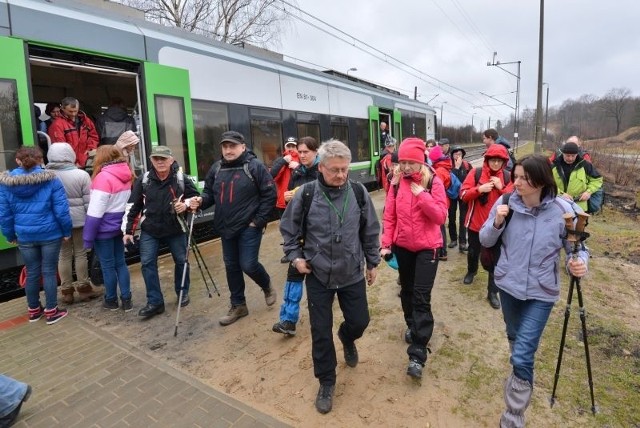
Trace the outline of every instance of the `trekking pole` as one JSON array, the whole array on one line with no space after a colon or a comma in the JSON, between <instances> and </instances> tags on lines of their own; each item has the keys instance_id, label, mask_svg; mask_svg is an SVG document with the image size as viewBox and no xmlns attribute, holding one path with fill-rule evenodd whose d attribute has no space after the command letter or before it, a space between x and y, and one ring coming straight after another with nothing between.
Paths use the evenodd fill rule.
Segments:
<instances>
[{"instance_id":1,"label":"trekking pole","mask_svg":"<svg viewBox=\"0 0 640 428\"><path fill-rule=\"evenodd\" d=\"M193 213L190 220L188 232L185 262L183 266L183 271L182 275L181 286L178 301L176 319L174 333L174 337L177 336L181 305L184 291L184 287L186 278L187 270L189 267L189 257L193 226L195 217Z\"/></svg>"},{"instance_id":2,"label":"trekking pole","mask_svg":"<svg viewBox=\"0 0 640 428\"><path fill-rule=\"evenodd\" d=\"M208 284L203 271L202 267L203 265L217 295L220 296L220 293L214 279L211 274L205 261L195 240L193 240L191 244L193 249L194 255L201 273L205 286L208 292L210 299L212 296Z\"/></svg>"},{"instance_id":3,"label":"trekking pole","mask_svg":"<svg viewBox=\"0 0 640 428\"><path fill-rule=\"evenodd\" d=\"M554 379L554 384L550 404L552 408L555 403L555 395L559 377L569 318L570 316L572 299L574 287L576 288L578 296L579 310L581 322L583 337L591 402L591 409L594 416L598 411L595 403L592 374L586 324L586 315L580 283L580 278L571 275L571 278L566 307L562 334L557 364ZM573 215L568 213L564 215L567 234L567 240L573 242L573 252L572 257L576 260L578 251L582 243L589 235L584 229L588 222L589 214L581 213L578 214L578 221L575 227L573 225Z\"/></svg>"}]
</instances>

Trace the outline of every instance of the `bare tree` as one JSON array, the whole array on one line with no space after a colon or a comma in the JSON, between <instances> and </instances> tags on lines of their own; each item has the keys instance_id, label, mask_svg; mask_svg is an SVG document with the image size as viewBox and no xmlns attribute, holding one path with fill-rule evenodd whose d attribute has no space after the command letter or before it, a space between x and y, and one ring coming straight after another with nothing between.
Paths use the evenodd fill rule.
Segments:
<instances>
[{"instance_id":1,"label":"bare tree","mask_svg":"<svg viewBox=\"0 0 640 428\"><path fill-rule=\"evenodd\" d=\"M265 47L278 45L283 23L291 18L282 10L278 0L118 0L125 4L144 11L147 19L164 25L179 27L195 33L202 34L227 43L236 44L245 42Z\"/></svg>"},{"instance_id":2,"label":"bare tree","mask_svg":"<svg viewBox=\"0 0 640 428\"><path fill-rule=\"evenodd\" d=\"M606 117L614 118L616 122L616 130L615 135L619 135L624 109L631 96L631 91L627 88L613 88L602 98L602 109L605 113Z\"/></svg>"}]
</instances>

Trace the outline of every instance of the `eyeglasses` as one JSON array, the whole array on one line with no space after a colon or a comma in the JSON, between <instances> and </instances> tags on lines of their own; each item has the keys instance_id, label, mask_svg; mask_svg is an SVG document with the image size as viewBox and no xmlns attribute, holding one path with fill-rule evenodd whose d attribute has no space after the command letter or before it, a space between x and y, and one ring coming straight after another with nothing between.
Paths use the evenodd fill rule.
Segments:
<instances>
[{"instance_id":1,"label":"eyeglasses","mask_svg":"<svg viewBox=\"0 0 640 428\"><path fill-rule=\"evenodd\" d=\"M325 172L326 171L333 175L344 174L348 174L349 168L325 168Z\"/></svg>"},{"instance_id":2,"label":"eyeglasses","mask_svg":"<svg viewBox=\"0 0 640 428\"><path fill-rule=\"evenodd\" d=\"M499 163L503 163L504 161L504 159L498 158L492 158L488 159L488 162Z\"/></svg>"}]
</instances>

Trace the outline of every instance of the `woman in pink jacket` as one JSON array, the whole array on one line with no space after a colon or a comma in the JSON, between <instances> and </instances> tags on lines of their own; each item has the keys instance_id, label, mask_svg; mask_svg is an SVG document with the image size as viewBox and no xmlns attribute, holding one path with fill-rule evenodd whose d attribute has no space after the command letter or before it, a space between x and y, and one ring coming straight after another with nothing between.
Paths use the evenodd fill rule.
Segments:
<instances>
[{"instance_id":1,"label":"woman in pink jacket","mask_svg":"<svg viewBox=\"0 0 640 428\"><path fill-rule=\"evenodd\" d=\"M418 379L422 377L422 371L427 359L427 346L433 331L434 321L431 309L431 294L438 266L438 250L443 243L440 227L446 220L448 202L443 183L425 163L425 142L418 138L412 137L406 139L401 143L398 154L399 165L395 171L386 200L383 221L384 225L381 254L384 258L394 252L398 262L401 287L401 302L407 329L405 333L405 340L409 345L407 351L409 356L408 375Z\"/></svg>"}]
</instances>

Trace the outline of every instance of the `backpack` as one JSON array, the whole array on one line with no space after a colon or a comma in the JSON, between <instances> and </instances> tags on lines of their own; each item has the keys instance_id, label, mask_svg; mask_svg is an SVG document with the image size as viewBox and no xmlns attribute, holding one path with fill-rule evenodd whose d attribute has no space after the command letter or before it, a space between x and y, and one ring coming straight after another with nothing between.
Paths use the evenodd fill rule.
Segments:
<instances>
[{"instance_id":1,"label":"backpack","mask_svg":"<svg viewBox=\"0 0 640 428\"><path fill-rule=\"evenodd\" d=\"M176 173L178 188L181 194L184 194L185 185L184 182L184 174L181 168L180 167ZM146 190L148 186L149 180L149 171L148 171L144 173L142 180L142 185L143 193L147 191Z\"/></svg>"},{"instance_id":2,"label":"backpack","mask_svg":"<svg viewBox=\"0 0 640 428\"><path fill-rule=\"evenodd\" d=\"M509 184L511 175L510 172L505 169L503 169L503 179L504 183L503 183L505 186ZM482 168L475 168L475 185L478 185L481 176L482 170Z\"/></svg>"},{"instance_id":3,"label":"backpack","mask_svg":"<svg viewBox=\"0 0 640 428\"><path fill-rule=\"evenodd\" d=\"M502 234L501 235L493 246L489 247L481 246L480 257L480 261L483 268L488 272L493 272L495 267L496 266L501 254ZM513 210L509 209L508 215L506 216L502 233L504 233L513 214ZM502 195L502 204L506 204L508 205L511 193L507 193Z\"/></svg>"},{"instance_id":4,"label":"backpack","mask_svg":"<svg viewBox=\"0 0 640 428\"><path fill-rule=\"evenodd\" d=\"M302 205L303 209L302 213L301 232L299 239L300 243L303 244L306 237L307 225L307 218L316 188L316 180L303 185L302 189ZM365 200L365 189L363 185L350 179L349 182L354 193L360 210L360 237L362 238L363 227L365 222L364 210Z\"/></svg>"},{"instance_id":5,"label":"backpack","mask_svg":"<svg viewBox=\"0 0 640 428\"><path fill-rule=\"evenodd\" d=\"M247 177L254 183L255 183L255 179L250 171L249 166L249 162L244 162L242 166L243 167L238 167L226 168L227 170L242 169ZM214 171L214 179L217 179L218 174L222 166L220 161L219 161L215 164Z\"/></svg>"},{"instance_id":6,"label":"backpack","mask_svg":"<svg viewBox=\"0 0 640 428\"><path fill-rule=\"evenodd\" d=\"M459 178L452 172L450 172L450 176L451 182L449 188L446 189L446 193L448 198L455 200L459 198L459 194L460 190L462 184Z\"/></svg>"}]
</instances>

